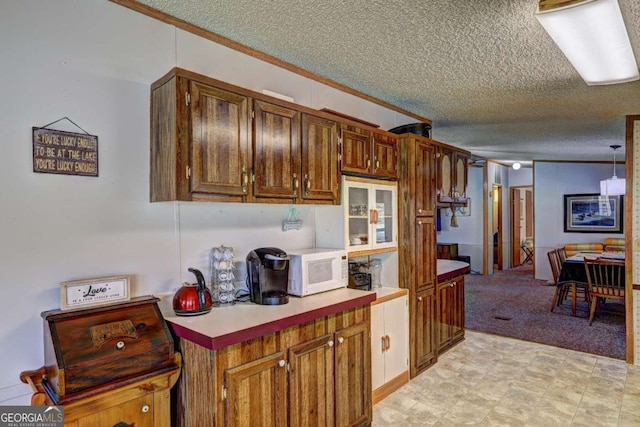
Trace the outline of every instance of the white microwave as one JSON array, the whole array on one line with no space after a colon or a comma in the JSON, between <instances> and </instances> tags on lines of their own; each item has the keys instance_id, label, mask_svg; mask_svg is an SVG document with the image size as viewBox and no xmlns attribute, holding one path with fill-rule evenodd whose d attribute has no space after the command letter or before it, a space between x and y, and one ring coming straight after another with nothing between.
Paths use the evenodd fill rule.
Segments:
<instances>
[{"instance_id":1,"label":"white microwave","mask_svg":"<svg viewBox=\"0 0 640 427\"><path fill-rule=\"evenodd\" d=\"M339 249L312 248L290 251L286 252L290 258L289 265L288 294L300 296L305 296L339 288L347 287L348 281L348 265L347 254L345 250Z\"/></svg>"}]
</instances>

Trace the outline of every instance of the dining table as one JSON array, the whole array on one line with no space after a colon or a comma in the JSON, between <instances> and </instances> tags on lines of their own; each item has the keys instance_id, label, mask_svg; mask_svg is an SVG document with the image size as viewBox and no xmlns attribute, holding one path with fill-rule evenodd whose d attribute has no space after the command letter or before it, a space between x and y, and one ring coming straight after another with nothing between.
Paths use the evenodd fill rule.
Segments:
<instances>
[{"instance_id":1,"label":"dining table","mask_svg":"<svg viewBox=\"0 0 640 427\"><path fill-rule=\"evenodd\" d=\"M584 287L586 292L588 292L588 281L584 263L584 259L605 259L619 261L625 261L625 253L602 252L602 253L581 252L567 258L563 263L558 281L558 285L566 284L571 286L572 292L572 315L576 317L577 307L577 292L578 287Z\"/></svg>"}]
</instances>

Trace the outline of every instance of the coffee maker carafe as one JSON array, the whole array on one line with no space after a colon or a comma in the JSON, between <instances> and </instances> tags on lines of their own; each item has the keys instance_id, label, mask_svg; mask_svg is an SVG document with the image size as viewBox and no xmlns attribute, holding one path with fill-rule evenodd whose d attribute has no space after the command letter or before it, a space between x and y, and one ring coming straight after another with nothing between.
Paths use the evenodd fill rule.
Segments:
<instances>
[{"instance_id":1,"label":"coffee maker carafe","mask_svg":"<svg viewBox=\"0 0 640 427\"><path fill-rule=\"evenodd\" d=\"M280 249L272 247L254 249L248 254L246 259L247 265L247 287L249 288L250 300L255 303L265 305L278 305L288 303L289 297L287 293L288 283L289 259L288 255Z\"/></svg>"}]
</instances>

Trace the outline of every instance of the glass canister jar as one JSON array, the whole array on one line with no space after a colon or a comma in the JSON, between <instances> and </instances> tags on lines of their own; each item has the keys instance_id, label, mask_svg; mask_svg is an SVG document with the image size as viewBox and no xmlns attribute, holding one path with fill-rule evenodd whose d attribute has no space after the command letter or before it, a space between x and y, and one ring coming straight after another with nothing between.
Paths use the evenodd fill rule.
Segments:
<instances>
[{"instance_id":1,"label":"glass canister jar","mask_svg":"<svg viewBox=\"0 0 640 427\"><path fill-rule=\"evenodd\" d=\"M212 294L214 305L230 305L235 303L235 289L233 285L234 277L233 248L229 247L221 246L212 248L210 255L211 273L211 280Z\"/></svg>"},{"instance_id":2,"label":"glass canister jar","mask_svg":"<svg viewBox=\"0 0 640 427\"><path fill-rule=\"evenodd\" d=\"M378 288L382 287L381 279L381 275L382 261L379 259L370 259L368 263L368 267L367 269L369 274L371 274L372 288Z\"/></svg>"}]
</instances>

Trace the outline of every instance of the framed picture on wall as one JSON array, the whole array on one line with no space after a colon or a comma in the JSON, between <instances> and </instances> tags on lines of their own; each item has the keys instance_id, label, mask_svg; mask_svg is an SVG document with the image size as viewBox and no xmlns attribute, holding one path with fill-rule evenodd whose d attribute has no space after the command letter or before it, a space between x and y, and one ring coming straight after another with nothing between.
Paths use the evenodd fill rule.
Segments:
<instances>
[{"instance_id":1,"label":"framed picture on wall","mask_svg":"<svg viewBox=\"0 0 640 427\"><path fill-rule=\"evenodd\" d=\"M564 195L564 232L592 233L623 233L623 196L602 196L598 194L574 194L572 195Z\"/></svg>"}]
</instances>

